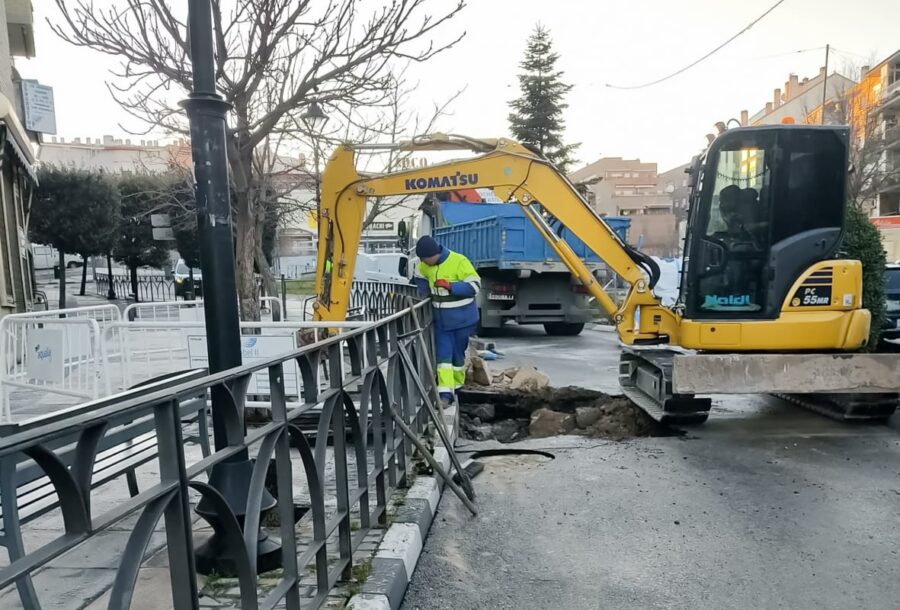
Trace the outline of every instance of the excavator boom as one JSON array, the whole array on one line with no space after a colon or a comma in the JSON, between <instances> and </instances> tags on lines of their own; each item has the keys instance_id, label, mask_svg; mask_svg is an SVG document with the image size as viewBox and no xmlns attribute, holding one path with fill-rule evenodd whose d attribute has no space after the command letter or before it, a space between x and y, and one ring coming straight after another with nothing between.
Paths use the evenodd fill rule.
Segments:
<instances>
[{"instance_id":1,"label":"excavator boom","mask_svg":"<svg viewBox=\"0 0 900 610\"><path fill-rule=\"evenodd\" d=\"M419 144L432 150L441 143L446 148L455 144L466 149L479 148L488 151L473 158L446 162L418 169L377 176L361 176L355 169L355 149L344 145L334 153L324 172L319 224L319 260L330 261L318 267L316 318L324 320L343 319L346 314L352 277L367 198L403 195L422 195L464 187L490 188L502 200L516 202L575 277L579 279L615 324L624 342L669 340L678 328L677 314L662 306L651 291L646 268L641 266L641 255L621 241L579 194L575 187L546 160L518 143L508 140L485 141L449 140ZM608 267L627 282L631 289L618 307L586 266L550 225L551 220L567 227L604 260Z\"/></svg>"}]
</instances>

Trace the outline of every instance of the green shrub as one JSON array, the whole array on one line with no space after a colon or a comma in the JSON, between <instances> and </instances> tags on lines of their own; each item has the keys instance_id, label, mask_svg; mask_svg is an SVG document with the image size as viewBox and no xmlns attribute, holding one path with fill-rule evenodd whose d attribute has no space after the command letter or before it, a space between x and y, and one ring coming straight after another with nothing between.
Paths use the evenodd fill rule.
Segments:
<instances>
[{"instance_id":1,"label":"green shrub","mask_svg":"<svg viewBox=\"0 0 900 610\"><path fill-rule=\"evenodd\" d=\"M869 343L866 349L872 351L876 350L879 335L885 323L886 315L884 281L883 277L886 261L881 235L877 228L870 222L866 213L851 203L848 207L845 231L841 248L841 255L846 258L860 260L863 267L863 288L862 305L871 312L872 318Z\"/></svg>"}]
</instances>

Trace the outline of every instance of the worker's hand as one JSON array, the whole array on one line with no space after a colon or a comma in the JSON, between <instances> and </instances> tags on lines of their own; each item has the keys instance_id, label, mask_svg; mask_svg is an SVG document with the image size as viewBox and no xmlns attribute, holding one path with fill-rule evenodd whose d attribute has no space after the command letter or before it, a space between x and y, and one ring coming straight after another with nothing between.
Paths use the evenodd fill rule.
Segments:
<instances>
[{"instance_id":1,"label":"worker's hand","mask_svg":"<svg viewBox=\"0 0 900 610\"><path fill-rule=\"evenodd\" d=\"M451 285L449 281L445 279L439 279L434 282L435 287L442 288L449 291L451 290Z\"/></svg>"}]
</instances>

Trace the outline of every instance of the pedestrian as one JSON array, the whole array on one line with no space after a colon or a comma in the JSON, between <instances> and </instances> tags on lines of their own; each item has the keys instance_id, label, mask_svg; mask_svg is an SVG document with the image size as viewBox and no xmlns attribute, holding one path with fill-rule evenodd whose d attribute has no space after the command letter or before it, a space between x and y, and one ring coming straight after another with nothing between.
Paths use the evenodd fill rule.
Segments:
<instances>
[{"instance_id":1,"label":"pedestrian","mask_svg":"<svg viewBox=\"0 0 900 610\"><path fill-rule=\"evenodd\" d=\"M434 310L434 327L437 363L437 382L438 390L445 407L453 403L454 391L465 384L465 354L470 336L474 335L479 319L479 314L475 298L480 288L480 278L471 262L463 255L443 247L430 236L423 236L417 241L415 251L420 261L418 270L421 277L416 278L421 291L431 296Z\"/></svg>"}]
</instances>

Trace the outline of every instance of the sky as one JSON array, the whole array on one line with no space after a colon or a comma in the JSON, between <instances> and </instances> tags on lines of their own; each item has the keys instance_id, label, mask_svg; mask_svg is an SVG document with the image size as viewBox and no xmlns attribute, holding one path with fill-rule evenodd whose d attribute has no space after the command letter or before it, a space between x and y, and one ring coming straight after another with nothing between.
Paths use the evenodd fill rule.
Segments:
<instances>
[{"instance_id":1,"label":"sky","mask_svg":"<svg viewBox=\"0 0 900 610\"><path fill-rule=\"evenodd\" d=\"M739 2L716 0L469 0L462 14L442 31L445 40L464 30L463 40L425 64L411 66L408 74L418 85L409 104L426 115L434 102L442 102L463 86L465 90L438 126L443 131L481 137L508 136L508 102L518 95L517 75L528 35L538 21L550 30L565 80L574 86L567 99L565 140L582 143L576 153L581 165L603 156L621 156L659 163L660 172L684 163L701 150L715 122L738 116L743 108L753 114L771 100L774 87L782 87L791 72L812 78L824 64L826 43L833 47L828 72L883 59L900 48L900 0L787 0L745 34L706 61L663 84L636 90L616 90L606 85L632 85L648 82L680 69L737 33L773 4L776 0L746 0ZM57 8L48 0L34 2L37 58L15 61L22 77L36 79L54 88L59 136L100 137L105 134L126 137L121 125L133 129L141 127L114 103L106 87L115 60L62 42L48 27L45 19L57 20ZM436 4L453 5L455 0L430 0Z\"/></svg>"}]
</instances>

